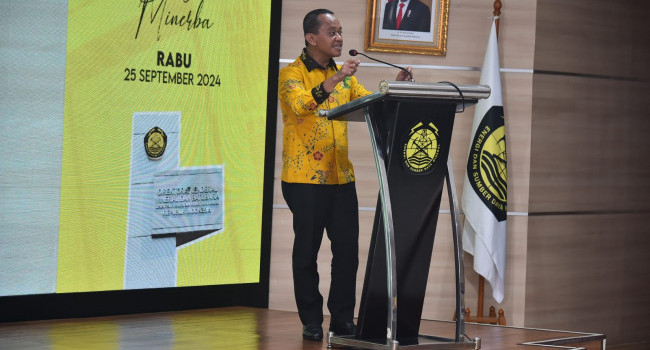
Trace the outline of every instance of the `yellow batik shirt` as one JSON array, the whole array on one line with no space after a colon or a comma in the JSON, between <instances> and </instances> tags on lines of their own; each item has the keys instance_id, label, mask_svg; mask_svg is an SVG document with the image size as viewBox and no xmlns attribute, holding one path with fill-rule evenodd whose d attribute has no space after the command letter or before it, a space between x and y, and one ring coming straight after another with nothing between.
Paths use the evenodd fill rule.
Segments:
<instances>
[{"instance_id":1,"label":"yellow batik shirt","mask_svg":"<svg viewBox=\"0 0 650 350\"><path fill-rule=\"evenodd\" d=\"M303 48L301 56L292 63L279 71L279 97L284 125L282 158L283 162L281 181L293 183L330 184L343 184L355 181L353 166L348 157L347 121L333 121L317 115L319 109L330 109L372 93L362 86L354 76L348 77L328 94L323 88L322 83L337 72L340 68L331 58L327 67L323 67L310 57Z\"/></svg>"}]
</instances>

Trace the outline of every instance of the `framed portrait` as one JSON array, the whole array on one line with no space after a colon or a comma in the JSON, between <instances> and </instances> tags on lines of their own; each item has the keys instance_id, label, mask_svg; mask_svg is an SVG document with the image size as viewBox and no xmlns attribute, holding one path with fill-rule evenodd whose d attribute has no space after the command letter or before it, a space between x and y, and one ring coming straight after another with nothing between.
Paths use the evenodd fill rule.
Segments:
<instances>
[{"instance_id":1,"label":"framed portrait","mask_svg":"<svg viewBox=\"0 0 650 350\"><path fill-rule=\"evenodd\" d=\"M446 48L449 5L449 0L367 0L365 50L372 51L429 55L446 55Z\"/></svg>"}]
</instances>

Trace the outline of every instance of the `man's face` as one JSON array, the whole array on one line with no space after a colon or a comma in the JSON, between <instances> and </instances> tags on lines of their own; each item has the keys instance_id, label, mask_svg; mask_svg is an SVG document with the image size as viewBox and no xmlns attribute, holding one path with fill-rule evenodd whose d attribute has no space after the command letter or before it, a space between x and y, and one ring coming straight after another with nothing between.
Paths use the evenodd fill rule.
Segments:
<instances>
[{"instance_id":1,"label":"man's face","mask_svg":"<svg viewBox=\"0 0 650 350\"><path fill-rule=\"evenodd\" d=\"M338 57L341 55L343 42L342 33L342 28L337 18L331 14L322 14L318 16L320 24L321 23L318 34L309 34L307 40L313 45L315 45L316 50L322 53L323 55L331 57Z\"/></svg>"}]
</instances>

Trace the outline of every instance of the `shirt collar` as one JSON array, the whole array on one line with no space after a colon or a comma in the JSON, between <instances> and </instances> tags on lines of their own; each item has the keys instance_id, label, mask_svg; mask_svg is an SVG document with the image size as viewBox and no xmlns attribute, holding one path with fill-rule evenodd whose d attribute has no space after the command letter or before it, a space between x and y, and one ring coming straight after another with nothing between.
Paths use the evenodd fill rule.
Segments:
<instances>
[{"instance_id":1,"label":"shirt collar","mask_svg":"<svg viewBox=\"0 0 650 350\"><path fill-rule=\"evenodd\" d=\"M306 48L303 48L303 49L302 53L300 57L309 72L310 72L314 69L319 68L325 70L326 70L326 67L323 67L310 56L309 55ZM330 59L327 66L328 67L332 68L337 71L337 67L335 62L332 57Z\"/></svg>"}]
</instances>

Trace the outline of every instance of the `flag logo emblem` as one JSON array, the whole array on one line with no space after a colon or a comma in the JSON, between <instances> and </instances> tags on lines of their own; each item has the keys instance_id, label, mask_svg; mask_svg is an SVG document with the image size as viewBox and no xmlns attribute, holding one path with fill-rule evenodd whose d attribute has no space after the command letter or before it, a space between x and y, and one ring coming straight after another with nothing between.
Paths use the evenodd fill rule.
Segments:
<instances>
[{"instance_id":1,"label":"flag logo emblem","mask_svg":"<svg viewBox=\"0 0 650 350\"><path fill-rule=\"evenodd\" d=\"M144 138L144 145L145 151L147 155L150 160L159 160L163 155L166 148L167 136L163 130L156 126L147 133Z\"/></svg>"},{"instance_id":2,"label":"flag logo emblem","mask_svg":"<svg viewBox=\"0 0 650 350\"><path fill-rule=\"evenodd\" d=\"M403 147L403 158L405 167L413 174L426 174L430 172L439 154L439 131L433 123L425 124L419 121L411 130L407 137Z\"/></svg>"},{"instance_id":3,"label":"flag logo emblem","mask_svg":"<svg viewBox=\"0 0 650 350\"><path fill-rule=\"evenodd\" d=\"M470 182L477 195L490 210L499 222L506 219L507 211L507 165L505 132L503 107L493 106L486 114L478 127L471 145L467 171Z\"/></svg>"}]
</instances>

